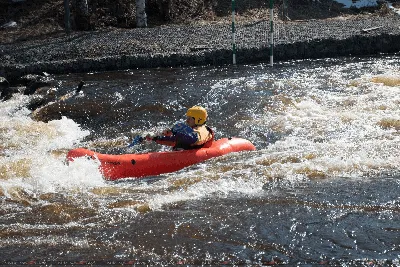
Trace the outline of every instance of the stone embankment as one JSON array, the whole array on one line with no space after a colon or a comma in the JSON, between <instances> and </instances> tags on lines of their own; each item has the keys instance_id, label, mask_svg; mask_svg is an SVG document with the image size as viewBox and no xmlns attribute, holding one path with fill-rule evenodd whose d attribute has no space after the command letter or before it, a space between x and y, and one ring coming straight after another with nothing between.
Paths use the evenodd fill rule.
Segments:
<instances>
[{"instance_id":1,"label":"stone embankment","mask_svg":"<svg viewBox=\"0 0 400 267\"><path fill-rule=\"evenodd\" d=\"M41 40L27 40L16 43L0 45L0 76L6 77L9 81L27 74L43 72L55 74L62 73L100 71L141 68L232 64L231 24L210 24L199 26L170 26L140 29L119 29L88 32L75 32L69 35L62 35ZM275 23L274 61L297 59L368 55L383 53L395 53L400 51L400 16L394 13L383 16L347 17L324 20L296 21ZM269 62L269 22L266 20L237 25L236 29L237 51L237 64L265 62Z\"/></svg>"}]
</instances>

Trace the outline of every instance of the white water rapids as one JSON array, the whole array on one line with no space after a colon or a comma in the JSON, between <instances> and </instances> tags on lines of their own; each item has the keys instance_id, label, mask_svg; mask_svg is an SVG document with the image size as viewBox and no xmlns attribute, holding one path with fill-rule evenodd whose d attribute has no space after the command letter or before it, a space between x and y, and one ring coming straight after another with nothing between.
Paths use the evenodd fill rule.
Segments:
<instances>
[{"instance_id":1,"label":"white water rapids","mask_svg":"<svg viewBox=\"0 0 400 267\"><path fill-rule=\"evenodd\" d=\"M226 68L177 70L173 82L169 75L152 83L131 77L136 71L125 72L126 77L114 81L104 74L105 80L96 80L91 73L85 76L86 82L100 92L114 96L103 102L118 109L115 116L120 116L126 105L127 113L136 113L139 118L155 117L158 123L147 120L151 127L144 124L124 129L124 133L114 135L106 133L111 128L114 114L110 112L107 119L110 124L104 123L104 133L85 139L103 123L103 113L94 118L94 124L81 125L67 117L45 123L32 120L26 106L30 97L16 94L12 99L0 103L0 197L2 201L2 215L0 243L8 252L9 259L17 259L20 253L19 246L31 246L30 233L37 234L58 229L69 238L60 238L50 235L41 241L44 248L55 243L72 247L74 227L85 231L109 226L110 215L112 223L137 222L148 216L159 216L159 212L180 211L182 216L187 212L184 206L194 202L199 206L210 200L218 202L214 208L225 205L225 199L247 199L270 197L277 191L290 195L304 182L334 181L339 178L352 183L372 181L386 185L388 177L393 177L393 187L400 187L400 58L395 55L370 58L283 62L272 69L262 65L242 66L232 71ZM218 136L236 135L250 140L256 145L257 151L231 154L186 168L178 172L145 179L110 182L103 180L95 162L82 159L65 165L65 154L70 149L82 146L96 147L98 143L129 144L129 138L124 134L130 132L139 133L159 130L179 119L174 114L183 114L188 103L206 105L210 115L209 125L214 128ZM371 204L388 208L379 215L392 218L397 225L386 228L399 229L398 214L399 196L387 194L388 199L374 199ZM174 239L184 223L194 222L199 218L194 214L187 222L175 222ZM113 254L116 259L138 252L134 249L127 249L124 254ZM151 102L141 110L135 96ZM53 259L76 258L72 256L66 257L54 250ZM235 216L246 210L256 210L259 204L242 208ZM75 101L84 107L91 95ZM77 245L83 251L89 248L89 240ZM281 243L285 250L291 251L281 237L273 242ZM74 79L73 75L54 78L59 80ZM169 116L160 115L160 110L170 110ZM94 253L90 248L82 257L86 258ZM298 235L295 242L305 241L306 237ZM363 206L367 198L353 201ZM177 248L166 258L180 254ZM199 249L198 259L206 249L206 246ZM323 201L334 204L328 195ZM145 150L153 145L145 144L140 148ZM134 94L140 83L141 94ZM247 258L237 252L236 257L243 259ZM90 240L95 234L87 232ZM397 248L388 241L388 247ZM164 244L163 249L173 249ZM324 220L322 213L317 220ZM165 225L165 232L172 231ZM10 232L22 235L22 239ZM103 237L110 242L114 238ZM141 243L145 252L146 243ZM179 93L169 95L167 91ZM135 150L125 150L129 154ZM341 206L346 215L347 210Z\"/></svg>"}]
</instances>

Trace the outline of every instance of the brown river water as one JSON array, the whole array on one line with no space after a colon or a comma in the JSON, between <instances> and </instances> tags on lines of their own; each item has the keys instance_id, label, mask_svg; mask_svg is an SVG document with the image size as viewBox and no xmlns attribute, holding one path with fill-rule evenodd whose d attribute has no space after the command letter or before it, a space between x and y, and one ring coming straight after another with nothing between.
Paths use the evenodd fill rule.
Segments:
<instances>
[{"instance_id":1,"label":"brown river water","mask_svg":"<svg viewBox=\"0 0 400 267\"><path fill-rule=\"evenodd\" d=\"M86 82L82 94L47 109L48 123L34 121L25 107L30 100L28 96L16 95L8 101L0 103L0 263L51 265L73 264L129 264L170 265L181 264L212 265L312 264L369 265L400 265L400 57L396 55L383 55L378 57L294 61L277 63L273 68L266 65L130 70L114 72L60 75L54 77L60 95L74 90L80 79ZM114 182L104 180L95 162L82 159L66 164L65 155L71 148L86 147L104 153L135 153L168 149L155 144L144 143L131 148L126 147L134 136L158 132L183 118L187 108L199 104L209 110L209 125L215 130L217 138L235 136L248 139L257 147L257 151L233 153L188 167L178 172L142 179L126 179Z\"/></svg>"}]
</instances>

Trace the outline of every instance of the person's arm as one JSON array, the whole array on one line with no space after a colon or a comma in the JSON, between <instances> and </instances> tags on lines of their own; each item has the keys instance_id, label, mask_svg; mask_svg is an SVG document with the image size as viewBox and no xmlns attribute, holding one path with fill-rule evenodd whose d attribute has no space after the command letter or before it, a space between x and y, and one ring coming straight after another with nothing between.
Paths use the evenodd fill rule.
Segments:
<instances>
[{"instance_id":1,"label":"person's arm","mask_svg":"<svg viewBox=\"0 0 400 267\"><path fill-rule=\"evenodd\" d=\"M151 139L151 140L161 145L172 146L172 147L176 145L176 137L174 136L156 136Z\"/></svg>"},{"instance_id":2,"label":"person's arm","mask_svg":"<svg viewBox=\"0 0 400 267\"><path fill-rule=\"evenodd\" d=\"M174 146L177 140L178 140L183 143L189 144L189 145L194 143L198 141L198 136L196 132L194 132L192 128L186 124L181 122L182 123L179 123L175 124L171 130L164 130L163 132L163 136L158 136L152 137L148 136L146 140L151 140L156 142L159 144L165 145Z\"/></svg>"}]
</instances>

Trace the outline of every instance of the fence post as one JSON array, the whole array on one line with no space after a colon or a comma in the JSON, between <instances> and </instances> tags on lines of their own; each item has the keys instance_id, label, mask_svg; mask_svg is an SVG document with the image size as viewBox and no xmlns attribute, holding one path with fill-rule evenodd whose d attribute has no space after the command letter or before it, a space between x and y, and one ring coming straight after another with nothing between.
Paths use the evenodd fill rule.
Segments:
<instances>
[{"instance_id":1,"label":"fence post","mask_svg":"<svg viewBox=\"0 0 400 267\"><path fill-rule=\"evenodd\" d=\"M69 34L71 30L70 17L70 13L69 0L64 0L64 18L65 30L67 34Z\"/></svg>"},{"instance_id":2,"label":"fence post","mask_svg":"<svg viewBox=\"0 0 400 267\"><path fill-rule=\"evenodd\" d=\"M272 0L270 0L270 65L273 66L273 57L274 39L274 31L273 18L274 14L273 13L274 1Z\"/></svg>"},{"instance_id":3,"label":"fence post","mask_svg":"<svg viewBox=\"0 0 400 267\"><path fill-rule=\"evenodd\" d=\"M233 65L236 65L236 44L235 27L235 8L236 10L235 4L235 0L232 0L232 41L233 59Z\"/></svg>"},{"instance_id":4,"label":"fence post","mask_svg":"<svg viewBox=\"0 0 400 267\"><path fill-rule=\"evenodd\" d=\"M288 17L287 8L287 4L286 0L283 0L283 4L282 9L283 9L282 13L283 21L287 21Z\"/></svg>"}]
</instances>

